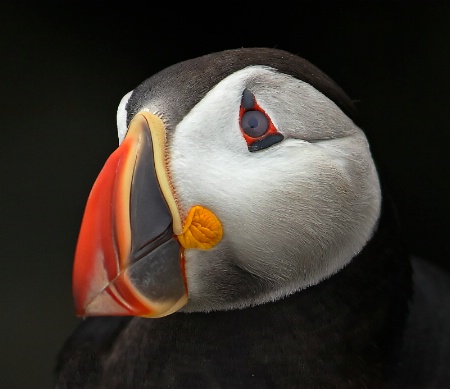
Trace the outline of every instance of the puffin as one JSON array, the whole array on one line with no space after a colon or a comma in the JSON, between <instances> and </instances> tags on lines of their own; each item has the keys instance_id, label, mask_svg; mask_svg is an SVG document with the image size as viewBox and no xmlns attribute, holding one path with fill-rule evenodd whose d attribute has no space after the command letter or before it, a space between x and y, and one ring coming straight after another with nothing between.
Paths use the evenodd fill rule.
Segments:
<instances>
[{"instance_id":1,"label":"puffin","mask_svg":"<svg viewBox=\"0 0 450 389\"><path fill-rule=\"evenodd\" d=\"M240 388L359 388L450 388L450 277L428 261L412 256L407 248L395 204L382 181L354 102L327 74L296 53L269 47L243 47L209 53L177 63L152 75L123 97L117 109L118 147L107 159L88 195L74 256L73 273L74 307L80 322L62 346L55 365L55 389Z\"/></svg>"}]
</instances>

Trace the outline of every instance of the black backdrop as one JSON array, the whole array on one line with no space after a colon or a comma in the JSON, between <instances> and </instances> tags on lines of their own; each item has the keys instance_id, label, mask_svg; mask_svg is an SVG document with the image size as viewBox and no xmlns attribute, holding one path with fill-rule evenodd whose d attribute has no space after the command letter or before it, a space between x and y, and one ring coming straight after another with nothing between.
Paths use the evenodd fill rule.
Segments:
<instances>
[{"instance_id":1,"label":"black backdrop","mask_svg":"<svg viewBox=\"0 0 450 389\"><path fill-rule=\"evenodd\" d=\"M108 156L117 146L115 115L121 97L150 75L175 62L222 49L255 46L277 47L299 54L317 65L339 83L358 104L377 164L398 203L399 213L411 251L450 271L450 186L449 182L450 106L450 2L374 2L300 2L295 7L282 1L260 6L257 2L211 3L210 7L170 3L164 5L151 2L134 3L125 1L120 4L105 2L3 2L0 7L0 115L1 120L0 219L1 240L0 301L0 388L52 388L51 372L58 349L78 321L74 316L70 287L73 252L86 199L94 179Z\"/></svg>"}]
</instances>

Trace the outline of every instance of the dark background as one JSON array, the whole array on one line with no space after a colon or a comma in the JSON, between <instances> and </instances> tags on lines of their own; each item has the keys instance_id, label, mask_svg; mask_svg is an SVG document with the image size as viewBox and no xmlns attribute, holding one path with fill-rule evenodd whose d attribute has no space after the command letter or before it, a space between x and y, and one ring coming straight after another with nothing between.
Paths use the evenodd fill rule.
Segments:
<instances>
[{"instance_id":1,"label":"dark background","mask_svg":"<svg viewBox=\"0 0 450 389\"><path fill-rule=\"evenodd\" d=\"M74 315L71 293L71 271L73 255L84 206L92 184L108 156L117 147L116 108L122 96L154 73L176 62L222 49L256 46L278 47L300 55L317 65L342 86L359 107L374 156L388 186L396 199L407 242L412 252L450 271L450 187L449 182L450 152L450 2L322 2L301 2L294 7L279 1L261 5L256 2L212 3L205 7L152 2L136 3L125 1L119 4L106 2L21 2L0 4L0 156L0 232L0 389L52 388L52 372L57 352L78 321Z\"/></svg>"}]
</instances>

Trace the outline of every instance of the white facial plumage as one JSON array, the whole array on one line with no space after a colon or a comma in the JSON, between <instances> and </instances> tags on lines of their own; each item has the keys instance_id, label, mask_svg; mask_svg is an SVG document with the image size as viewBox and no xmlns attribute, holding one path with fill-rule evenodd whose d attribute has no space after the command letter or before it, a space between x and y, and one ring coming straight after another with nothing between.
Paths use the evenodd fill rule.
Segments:
<instances>
[{"instance_id":1,"label":"white facial plumage","mask_svg":"<svg viewBox=\"0 0 450 389\"><path fill-rule=\"evenodd\" d=\"M265 66L250 66L228 76L211 89L176 126L167 149L168 169L182 219L193 205L201 205L210 209L221 221L224 233L222 241L212 249L207 251L192 249L186 251L186 274L189 291L189 301L183 311L203 311L241 308L274 300L315 284L339 271L359 253L373 233L380 213L381 193L378 177L364 133L335 103L309 84ZM267 113L284 140L265 149L254 152L249 151L239 126L239 110L244 89L251 91L260 107ZM248 274L250 292L241 294L242 286L232 279L236 271ZM124 136L119 125L119 139Z\"/></svg>"},{"instance_id":2,"label":"white facial plumage","mask_svg":"<svg viewBox=\"0 0 450 389\"><path fill-rule=\"evenodd\" d=\"M133 91L129 92L123 96L118 106L117 113L117 125L119 144L121 144L127 132L127 116L126 105L128 101L131 96Z\"/></svg>"}]
</instances>

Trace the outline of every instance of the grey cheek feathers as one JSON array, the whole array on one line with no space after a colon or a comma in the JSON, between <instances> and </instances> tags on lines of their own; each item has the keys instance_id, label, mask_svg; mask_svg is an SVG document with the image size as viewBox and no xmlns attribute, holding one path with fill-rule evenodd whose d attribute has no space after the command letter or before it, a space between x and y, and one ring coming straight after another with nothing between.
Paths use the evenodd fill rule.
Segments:
<instances>
[{"instance_id":1,"label":"grey cheek feathers","mask_svg":"<svg viewBox=\"0 0 450 389\"><path fill-rule=\"evenodd\" d=\"M269 301L319 282L345 266L364 246L372 234L379 215L381 196L378 179L364 134L332 101L306 83L263 67L249 67L227 77L210 90L205 96L183 119L172 134L170 169L182 213L197 203L209 208L219 217L224 227L224 240L210 252L186 251L186 269L191 298L186 310L230 309ZM249 153L239 130L236 118L242 91L252 87L257 101L270 115L284 133L288 133L288 139L263 152ZM287 82L291 85L286 93L280 93L280 86ZM245 289L240 289L239 280L245 280Z\"/></svg>"}]
</instances>

